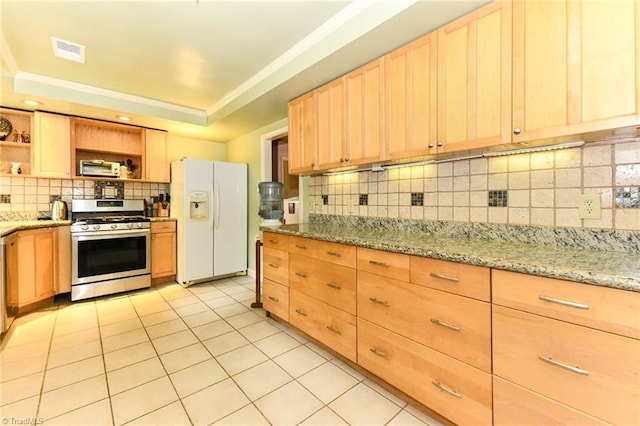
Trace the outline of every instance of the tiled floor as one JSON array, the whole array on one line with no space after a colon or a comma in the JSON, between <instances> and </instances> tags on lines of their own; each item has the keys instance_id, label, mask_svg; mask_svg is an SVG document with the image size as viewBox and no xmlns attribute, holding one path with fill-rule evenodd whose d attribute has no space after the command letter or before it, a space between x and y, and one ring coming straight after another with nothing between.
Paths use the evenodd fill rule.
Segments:
<instances>
[{"instance_id":1,"label":"tiled floor","mask_svg":"<svg viewBox=\"0 0 640 426\"><path fill-rule=\"evenodd\" d=\"M439 423L382 389L345 364L284 325L266 317L263 310L249 308L255 297L253 279L248 276L195 285L186 289L175 283L141 291L77 303L64 302L17 319L0 346L0 417L8 424L23 424L29 418L48 425L219 425L418 425Z\"/></svg>"}]
</instances>

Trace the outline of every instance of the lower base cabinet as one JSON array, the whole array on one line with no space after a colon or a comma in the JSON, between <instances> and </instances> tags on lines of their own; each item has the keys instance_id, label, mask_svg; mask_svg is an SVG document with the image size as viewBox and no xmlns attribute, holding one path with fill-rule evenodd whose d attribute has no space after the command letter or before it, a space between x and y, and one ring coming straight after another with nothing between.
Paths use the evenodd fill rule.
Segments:
<instances>
[{"instance_id":1,"label":"lower base cabinet","mask_svg":"<svg viewBox=\"0 0 640 426\"><path fill-rule=\"evenodd\" d=\"M175 276L176 274L176 221L163 221L161 222L155 222L151 223L151 279L158 279Z\"/></svg>"},{"instance_id":2,"label":"lower base cabinet","mask_svg":"<svg viewBox=\"0 0 640 426\"><path fill-rule=\"evenodd\" d=\"M265 278L263 281L263 306L265 310L275 315L285 321L289 321L289 288L285 286Z\"/></svg>"}]
</instances>

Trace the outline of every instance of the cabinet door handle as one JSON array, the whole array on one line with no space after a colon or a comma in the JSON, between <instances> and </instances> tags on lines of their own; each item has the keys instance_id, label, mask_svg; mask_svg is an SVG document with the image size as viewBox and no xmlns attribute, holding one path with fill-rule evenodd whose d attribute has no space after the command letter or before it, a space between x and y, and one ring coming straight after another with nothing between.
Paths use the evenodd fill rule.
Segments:
<instances>
[{"instance_id":1,"label":"cabinet door handle","mask_svg":"<svg viewBox=\"0 0 640 426\"><path fill-rule=\"evenodd\" d=\"M435 324L455 331L460 331L460 329L458 326L444 322L436 318L431 318L430 321Z\"/></svg>"},{"instance_id":2,"label":"cabinet door handle","mask_svg":"<svg viewBox=\"0 0 640 426\"><path fill-rule=\"evenodd\" d=\"M276 298L272 296L268 296L269 299L275 302L279 302L279 299Z\"/></svg>"},{"instance_id":3,"label":"cabinet door handle","mask_svg":"<svg viewBox=\"0 0 640 426\"><path fill-rule=\"evenodd\" d=\"M390 356L385 353L380 351L375 348L370 348L370 350L373 354L386 360L390 360L391 358Z\"/></svg>"},{"instance_id":4,"label":"cabinet door handle","mask_svg":"<svg viewBox=\"0 0 640 426\"><path fill-rule=\"evenodd\" d=\"M559 361L557 361L547 356L539 356L538 358L543 361L552 365L571 371L575 373L588 376L590 374L589 371L582 369L579 367L575 367Z\"/></svg>"},{"instance_id":5,"label":"cabinet door handle","mask_svg":"<svg viewBox=\"0 0 640 426\"><path fill-rule=\"evenodd\" d=\"M386 263L378 261L373 260L369 260L369 263L376 266L387 267L389 267L390 266Z\"/></svg>"},{"instance_id":6,"label":"cabinet door handle","mask_svg":"<svg viewBox=\"0 0 640 426\"><path fill-rule=\"evenodd\" d=\"M274 268L278 269L279 267L279 265L271 263L268 264L268 265L273 268Z\"/></svg>"},{"instance_id":7,"label":"cabinet door handle","mask_svg":"<svg viewBox=\"0 0 640 426\"><path fill-rule=\"evenodd\" d=\"M452 276L444 275L439 273L431 272L429 275L432 277L444 280L455 282L459 282L459 278Z\"/></svg>"},{"instance_id":8,"label":"cabinet door handle","mask_svg":"<svg viewBox=\"0 0 640 426\"><path fill-rule=\"evenodd\" d=\"M390 306L389 302L375 298L376 297L370 297L369 300L374 303L377 304L382 305L386 307L388 307Z\"/></svg>"},{"instance_id":9,"label":"cabinet door handle","mask_svg":"<svg viewBox=\"0 0 640 426\"><path fill-rule=\"evenodd\" d=\"M448 387L443 385L439 382L434 380L432 380L432 384L438 388L442 391L443 391L458 398L461 398L461 394L458 392Z\"/></svg>"},{"instance_id":10,"label":"cabinet door handle","mask_svg":"<svg viewBox=\"0 0 640 426\"><path fill-rule=\"evenodd\" d=\"M304 273L300 272L296 272L295 275L302 278L307 278L307 275Z\"/></svg>"},{"instance_id":11,"label":"cabinet door handle","mask_svg":"<svg viewBox=\"0 0 640 426\"><path fill-rule=\"evenodd\" d=\"M306 250L307 247L303 245L300 245L296 244L295 247L299 249Z\"/></svg>"},{"instance_id":12,"label":"cabinet door handle","mask_svg":"<svg viewBox=\"0 0 640 426\"><path fill-rule=\"evenodd\" d=\"M341 286L338 285L331 282L326 283L326 287L327 286L334 289L339 290L341 290Z\"/></svg>"},{"instance_id":13,"label":"cabinet door handle","mask_svg":"<svg viewBox=\"0 0 640 426\"><path fill-rule=\"evenodd\" d=\"M435 146L431 141L428 145L429 148L434 148Z\"/></svg>"},{"instance_id":14,"label":"cabinet door handle","mask_svg":"<svg viewBox=\"0 0 640 426\"><path fill-rule=\"evenodd\" d=\"M269 242L273 244L278 244L279 242L279 240L277 240L269 239Z\"/></svg>"},{"instance_id":15,"label":"cabinet door handle","mask_svg":"<svg viewBox=\"0 0 640 426\"><path fill-rule=\"evenodd\" d=\"M539 299L547 302L559 304L566 306L568 306L580 309L589 309L589 305L587 304L576 302L568 301L547 296L541 295L539 295L538 298Z\"/></svg>"},{"instance_id":16,"label":"cabinet door handle","mask_svg":"<svg viewBox=\"0 0 640 426\"><path fill-rule=\"evenodd\" d=\"M522 131L521 128L517 127L513 130L514 135L520 135Z\"/></svg>"},{"instance_id":17,"label":"cabinet door handle","mask_svg":"<svg viewBox=\"0 0 640 426\"><path fill-rule=\"evenodd\" d=\"M326 328L333 333L338 335L342 335L342 332L339 330L330 325L326 327Z\"/></svg>"},{"instance_id":18,"label":"cabinet door handle","mask_svg":"<svg viewBox=\"0 0 640 426\"><path fill-rule=\"evenodd\" d=\"M442 141L438 141L437 144L438 147L440 147L444 146L444 142Z\"/></svg>"},{"instance_id":19,"label":"cabinet door handle","mask_svg":"<svg viewBox=\"0 0 640 426\"><path fill-rule=\"evenodd\" d=\"M307 313L299 309L295 309L295 312L302 316L307 317L308 315Z\"/></svg>"},{"instance_id":20,"label":"cabinet door handle","mask_svg":"<svg viewBox=\"0 0 640 426\"><path fill-rule=\"evenodd\" d=\"M328 251L325 253L330 256L341 257L341 253L332 251Z\"/></svg>"}]
</instances>

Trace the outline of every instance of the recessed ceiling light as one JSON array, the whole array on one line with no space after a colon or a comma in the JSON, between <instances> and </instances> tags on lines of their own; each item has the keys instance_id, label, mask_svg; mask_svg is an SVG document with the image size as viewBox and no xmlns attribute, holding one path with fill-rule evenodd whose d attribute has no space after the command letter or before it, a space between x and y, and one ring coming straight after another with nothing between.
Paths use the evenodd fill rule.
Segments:
<instances>
[{"instance_id":1,"label":"recessed ceiling light","mask_svg":"<svg viewBox=\"0 0 640 426\"><path fill-rule=\"evenodd\" d=\"M122 115L118 115L117 118L122 121L130 121L130 117Z\"/></svg>"},{"instance_id":2,"label":"recessed ceiling light","mask_svg":"<svg viewBox=\"0 0 640 426\"><path fill-rule=\"evenodd\" d=\"M31 106L38 106L43 105L42 103L34 100L26 99L28 100L23 100L23 104L24 103Z\"/></svg>"}]
</instances>

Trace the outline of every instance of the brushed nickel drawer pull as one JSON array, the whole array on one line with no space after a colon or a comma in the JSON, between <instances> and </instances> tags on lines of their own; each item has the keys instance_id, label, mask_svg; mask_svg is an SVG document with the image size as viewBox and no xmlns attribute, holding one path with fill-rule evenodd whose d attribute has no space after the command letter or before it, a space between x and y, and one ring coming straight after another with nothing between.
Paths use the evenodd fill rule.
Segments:
<instances>
[{"instance_id":1,"label":"brushed nickel drawer pull","mask_svg":"<svg viewBox=\"0 0 640 426\"><path fill-rule=\"evenodd\" d=\"M341 253L332 251L326 251L327 255L338 257L341 257Z\"/></svg>"},{"instance_id":2,"label":"brushed nickel drawer pull","mask_svg":"<svg viewBox=\"0 0 640 426\"><path fill-rule=\"evenodd\" d=\"M389 355L385 354L384 352L378 351L378 350L374 348L370 348L370 350L373 354L386 360L390 360L391 359Z\"/></svg>"},{"instance_id":3,"label":"brushed nickel drawer pull","mask_svg":"<svg viewBox=\"0 0 640 426\"><path fill-rule=\"evenodd\" d=\"M334 289L339 290L341 290L341 286L338 285L331 282L326 283L326 287L327 286Z\"/></svg>"},{"instance_id":4,"label":"brushed nickel drawer pull","mask_svg":"<svg viewBox=\"0 0 640 426\"><path fill-rule=\"evenodd\" d=\"M279 267L279 265L271 263L267 264L271 267L278 269Z\"/></svg>"},{"instance_id":5,"label":"brushed nickel drawer pull","mask_svg":"<svg viewBox=\"0 0 640 426\"><path fill-rule=\"evenodd\" d=\"M268 296L269 299L275 302L279 302L279 299L276 298L272 296Z\"/></svg>"},{"instance_id":6,"label":"brushed nickel drawer pull","mask_svg":"<svg viewBox=\"0 0 640 426\"><path fill-rule=\"evenodd\" d=\"M387 267L389 267L390 266L386 263L373 260L369 260L369 263L376 266Z\"/></svg>"},{"instance_id":7,"label":"brushed nickel drawer pull","mask_svg":"<svg viewBox=\"0 0 640 426\"><path fill-rule=\"evenodd\" d=\"M302 278L307 278L307 275L304 273L300 272L296 272L295 275Z\"/></svg>"},{"instance_id":8,"label":"brushed nickel drawer pull","mask_svg":"<svg viewBox=\"0 0 640 426\"><path fill-rule=\"evenodd\" d=\"M375 298L376 297L370 297L369 300L374 303L388 307L390 306L389 302Z\"/></svg>"},{"instance_id":9,"label":"brushed nickel drawer pull","mask_svg":"<svg viewBox=\"0 0 640 426\"><path fill-rule=\"evenodd\" d=\"M560 362L555 360L550 357L543 356L539 356L539 359L545 362L558 367L583 375L590 375L589 371Z\"/></svg>"},{"instance_id":10,"label":"brushed nickel drawer pull","mask_svg":"<svg viewBox=\"0 0 640 426\"><path fill-rule=\"evenodd\" d=\"M338 335L342 335L342 333L341 331L337 329L332 326L327 326L326 328L333 333Z\"/></svg>"},{"instance_id":11,"label":"brushed nickel drawer pull","mask_svg":"<svg viewBox=\"0 0 640 426\"><path fill-rule=\"evenodd\" d=\"M307 247L303 245L300 245L296 244L295 246L296 248L306 250Z\"/></svg>"},{"instance_id":12,"label":"brushed nickel drawer pull","mask_svg":"<svg viewBox=\"0 0 640 426\"><path fill-rule=\"evenodd\" d=\"M451 324L443 322L440 320L436 318L431 318L430 321L435 324L455 331L460 331L460 329L458 326Z\"/></svg>"},{"instance_id":13,"label":"brushed nickel drawer pull","mask_svg":"<svg viewBox=\"0 0 640 426\"><path fill-rule=\"evenodd\" d=\"M295 309L295 312L302 316L307 317L308 315L307 313L299 309Z\"/></svg>"},{"instance_id":14,"label":"brushed nickel drawer pull","mask_svg":"<svg viewBox=\"0 0 640 426\"><path fill-rule=\"evenodd\" d=\"M460 393L443 385L439 382L434 380L432 380L432 384L438 388L442 391L443 391L458 398L461 398L462 396Z\"/></svg>"},{"instance_id":15,"label":"brushed nickel drawer pull","mask_svg":"<svg viewBox=\"0 0 640 426\"><path fill-rule=\"evenodd\" d=\"M269 239L269 242L274 244L278 244L279 242L279 240L277 240Z\"/></svg>"},{"instance_id":16,"label":"brushed nickel drawer pull","mask_svg":"<svg viewBox=\"0 0 640 426\"><path fill-rule=\"evenodd\" d=\"M449 281L455 282L459 282L459 278L453 276L449 276L438 273L432 272L430 274L431 278L432 277Z\"/></svg>"},{"instance_id":17,"label":"brushed nickel drawer pull","mask_svg":"<svg viewBox=\"0 0 640 426\"><path fill-rule=\"evenodd\" d=\"M589 309L589 305L581 303L563 300L552 297L541 295L538 296L539 299L547 302L554 303L581 309Z\"/></svg>"}]
</instances>

